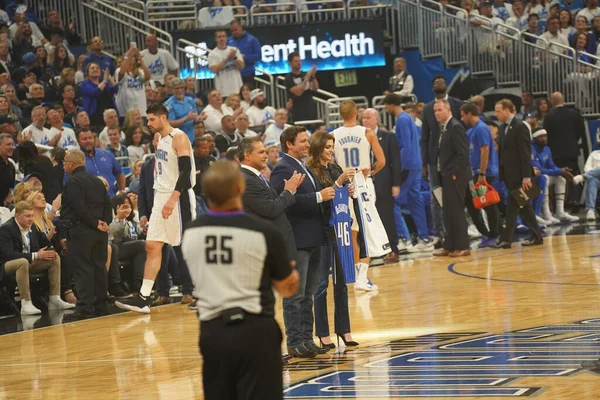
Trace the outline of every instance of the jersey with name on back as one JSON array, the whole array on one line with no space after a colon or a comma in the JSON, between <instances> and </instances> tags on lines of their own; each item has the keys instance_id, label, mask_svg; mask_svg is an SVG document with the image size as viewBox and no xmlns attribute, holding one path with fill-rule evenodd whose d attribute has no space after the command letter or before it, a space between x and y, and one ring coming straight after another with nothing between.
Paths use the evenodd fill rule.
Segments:
<instances>
[{"instance_id":1,"label":"jersey with name on back","mask_svg":"<svg viewBox=\"0 0 600 400\"><path fill-rule=\"evenodd\" d=\"M336 238L337 246L334 246L337 250L338 257L333 257L334 263L339 261L343 270L346 283L354 283L356 279L355 274L354 256L352 242L351 230L352 220L349 208L349 198L348 187L346 186L335 190L335 196L332 202L331 215L329 223L334 229ZM338 279L335 275L336 268L333 268L334 274L334 283Z\"/></svg>"},{"instance_id":2,"label":"jersey with name on back","mask_svg":"<svg viewBox=\"0 0 600 400\"><path fill-rule=\"evenodd\" d=\"M376 199L372 179L364 177L363 173L357 173L354 179L355 183L355 189L359 205L359 209L355 210L357 218L361 218L362 223L361 226L366 243L367 257L380 257L390 253L391 249L388 237L375 205Z\"/></svg>"},{"instance_id":3,"label":"jersey with name on back","mask_svg":"<svg viewBox=\"0 0 600 400\"><path fill-rule=\"evenodd\" d=\"M179 171L178 156L173 147L173 140L176 135L181 134L187 136L187 134L179 129L175 128L169 135L160 138L157 148L155 159L155 178L153 187L156 192L169 193L173 191L179 177ZM196 173L192 147L190 143L190 156L192 169L191 172L191 187L194 188L196 181Z\"/></svg>"},{"instance_id":4,"label":"jersey with name on back","mask_svg":"<svg viewBox=\"0 0 600 400\"><path fill-rule=\"evenodd\" d=\"M348 168L354 168L358 169L371 168L371 161L370 159L371 147L366 135L366 128L358 125L351 127L347 127L343 126L334 130L333 133L335 140L335 145L334 150L336 161L344 170Z\"/></svg>"}]
</instances>

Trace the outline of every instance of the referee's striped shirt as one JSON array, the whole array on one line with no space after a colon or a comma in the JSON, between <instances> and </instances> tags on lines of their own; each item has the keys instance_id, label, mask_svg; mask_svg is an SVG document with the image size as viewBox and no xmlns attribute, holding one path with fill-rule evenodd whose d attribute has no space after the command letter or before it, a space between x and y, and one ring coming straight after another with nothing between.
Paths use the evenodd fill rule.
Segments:
<instances>
[{"instance_id":1,"label":"referee's striped shirt","mask_svg":"<svg viewBox=\"0 0 600 400\"><path fill-rule=\"evenodd\" d=\"M268 316L274 316L275 295L272 286L272 280L283 280L292 272L282 235L270 222L240 212L214 213L209 212L186 226L182 244L182 251L195 285L195 293L201 321L208 321L218 317L224 310L239 307L252 314Z\"/></svg>"}]
</instances>

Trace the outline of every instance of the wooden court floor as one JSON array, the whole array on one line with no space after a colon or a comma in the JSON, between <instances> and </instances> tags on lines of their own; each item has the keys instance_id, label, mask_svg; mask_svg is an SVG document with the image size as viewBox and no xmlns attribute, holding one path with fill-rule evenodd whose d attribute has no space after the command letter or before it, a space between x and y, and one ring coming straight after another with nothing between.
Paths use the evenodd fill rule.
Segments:
<instances>
[{"instance_id":1,"label":"wooden court floor","mask_svg":"<svg viewBox=\"0 0 600 400\"><path fill-rule=\"evenodd\" d=\"M455 260L426 258L375 268L370 271L371 279L381 287L378 293L356 294L350 289L350 308L353 336L361 345L358 350L332 353L308 361L292 362L284 371L287 398L357 398L361 399L527 397L576 400L600 398L600 375L581 366L582 361L600 359L600 234L593 229L589 234L547 237L543 247L526 249L514 244L512 250L481 250L469 258ZM199 324L195 314L182 305L175 304L153 309L151 315L123 314L0 336L0 399L202 399L201 359L197 345Z\"/></svg>"}]
</instances>

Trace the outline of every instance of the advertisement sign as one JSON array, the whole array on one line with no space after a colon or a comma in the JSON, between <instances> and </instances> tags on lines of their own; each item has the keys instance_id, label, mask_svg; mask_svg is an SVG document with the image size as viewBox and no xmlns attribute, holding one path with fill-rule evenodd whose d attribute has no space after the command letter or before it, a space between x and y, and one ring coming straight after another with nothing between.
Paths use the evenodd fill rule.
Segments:
<instances>
[{"instance_id":1,"label":"advertisement sign","mask_svg":"<svg viewBox=\"0 0 600 400\"><path fill-rule=\"evenodd\" d=\"M275 26L251 27L247 29L261 44L261 60L255 64L256 68L263 70L270 74L283 74L291 71L287 59L288 55L293 52L298 52L303 62L303 70L315 64L319 71L385 66L383 42L382 20L365 20L359 24L350 22L336 22ZM172 33L175 41L182 38L192 42L205 49L215 48L214 30L176 31ZM194 62L198 62L197 79L211 79L215 76L208 68L206 61L188 55L187 63L180 65L181 77L193 76ZM186 49L194 55L206 57L208 52L189 45Z\"/></svg>"}]
</instances>

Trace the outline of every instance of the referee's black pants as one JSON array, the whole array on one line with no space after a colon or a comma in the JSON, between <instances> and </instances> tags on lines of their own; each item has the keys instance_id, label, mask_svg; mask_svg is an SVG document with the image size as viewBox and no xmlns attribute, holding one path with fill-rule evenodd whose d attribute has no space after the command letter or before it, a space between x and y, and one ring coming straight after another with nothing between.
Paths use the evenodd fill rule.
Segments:
<instances>
[{"instance_id":1,"label":"referee's black pants","mask_svg":"<svg viewBox=\"0 0 600 400\"><path fill-rule=\"evenodd\" d=\"M107 305L107 272L105 264L107 259L108 247L108 233L89 228L81 224L69 230L67 239L68 255L71 259L71 270L74 280L77 299L77 304L76 311L85 314L93 314L97 312L105 312Z\"/></svg>"},{"instance_id":2,"label":"referee's black pants","mask_svg":"<svg viewBox=\"0 0 600 400\"><path fill-rule=\"evenodd\" d=\"M246 314L243 321L231 324L227 324L219 318L208 321L202 321L200 327L200 350L203 357L203 377L204 395L206 400L278 400L283 398L282 367L281 347L282 335L280 328L274 318Z\"/></svg>"}]
</instances>

